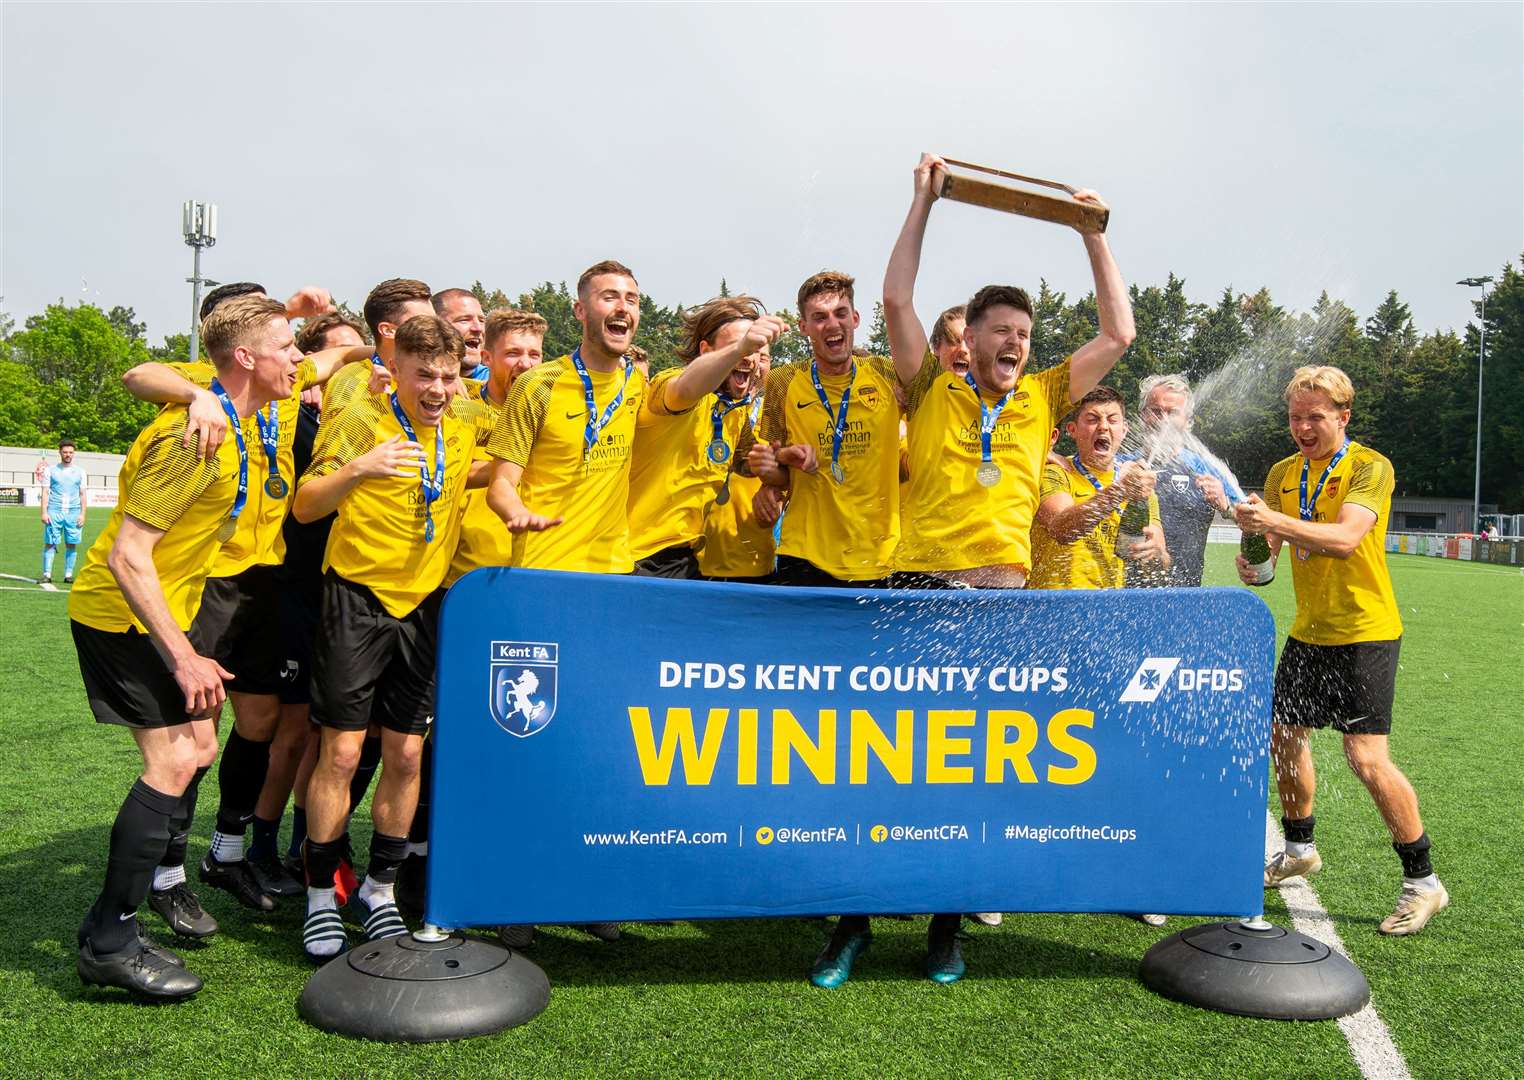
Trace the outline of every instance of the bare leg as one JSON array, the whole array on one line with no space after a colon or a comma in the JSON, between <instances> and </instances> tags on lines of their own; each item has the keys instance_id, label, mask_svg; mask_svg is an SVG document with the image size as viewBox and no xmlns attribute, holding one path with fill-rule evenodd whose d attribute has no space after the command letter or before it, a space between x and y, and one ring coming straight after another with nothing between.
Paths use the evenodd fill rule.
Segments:
<instances>
[{"instance_id":1,"label":"bare leg","mask_svg":"<svg viewBox=\"0 0 1524 1080\"><path fill-rule=\"evenodd\" d=\"M1417 840L1424 832L1416 794L1411 784L1390 758L1387 735L1351 734L1344 737L1344 751L1350 767L1372 796L1395 842L1399 844L1408 844Z\"/></svg>"},{"instance_id":2,"label":"bare leg","mask_svg":"<svg viewBox=\"0 0 1524 1080\"><path fill-rule=\"evenodd\" d=\"M1309 728L1273 724L1272 737L1272 754L1279 797L1283 816L1289 819L1302 819L1313 815L1315 788L1315 772L1309 744Z\"/></svg>"}]
</instances>

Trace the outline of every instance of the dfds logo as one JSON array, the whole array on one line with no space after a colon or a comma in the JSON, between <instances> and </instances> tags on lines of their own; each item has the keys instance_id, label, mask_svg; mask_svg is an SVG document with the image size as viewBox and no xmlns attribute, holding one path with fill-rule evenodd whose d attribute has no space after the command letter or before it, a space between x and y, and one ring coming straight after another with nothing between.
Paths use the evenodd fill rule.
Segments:
<instances>
[{"instance_id":1,"label":"dfds logo","mask_svg":"<svg viewBox=\"0 0 1524 1080\"><path fill-rule=\"evenodd\" d=\"M1175 688L1184 692L1202 691L1241 692L1243 688L1243 673L1241 669L1203 668L1179 668L1181 658L1148 657L1142 662L1120 697L1119 702L1154 703L1174 676Z\"/></svg>"},{"instance_id":2,"label":"dfds logo","mask_svg":"<svg viewBox=\"0 0 1524 1080\"><path fill-rule=\"evenodd\" d=\"M537 733L549 724L555 713L559 646L555 643L495 641L491 643L490 692L490 711L496 723L512 735L526 737Z\"/></svg>"}]
</instances>

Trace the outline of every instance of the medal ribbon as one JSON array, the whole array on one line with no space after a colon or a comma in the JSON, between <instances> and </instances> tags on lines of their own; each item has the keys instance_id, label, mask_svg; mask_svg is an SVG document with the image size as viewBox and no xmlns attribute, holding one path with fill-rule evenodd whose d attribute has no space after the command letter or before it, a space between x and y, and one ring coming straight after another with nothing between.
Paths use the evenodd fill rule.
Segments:
<instances>
[{"instance_id":1,"label":"medal ribbon","mask_svg":"<svg viewBox=\"0 0 1524 1080\"><path fill-rule=\"evenodd\" d=\"M813 384L818 397L828 416L833 421L832 456L831 461L833 474L839 471L838 460L846 426L852 384L855 380L855 360L851 365L848 382L843 394L838 411L833 412L829 399L819 377L817 362L812 360L810 371Z\"/></svg>"},{"instance_id":2,"label":"medal ribbon","mask_svg":"<svg viewBox=\"0 0 1524 1080\"><path fill-rule=\"evenodd\" d=\"M965 373L964 380L974 392L981 411L980 435L981 439L981 462L986 463L992 462L992 434L999 416L1014 393L1014 387L1003 395L998 403L992 407L987 405L971 373Z\"/></svg>"},{"instance_id":3,"label":"medal ribbon","mask_svg":"<svg viewBox=\"0 0 1524 1080\"><path fill-rule=\"evenodd\" d=\"M633 366L630 362L621 359L624 377L618 392L600 417L597 410L592 381L580 356L580 347L573 351L571 358L575 370L583 385L588 419L584 432L585 453L596 445L602 430L611 420L615 412L622 403Z\"/></svg>"},{"instance_id":4,"label":"medal ribbon","mask_svg":"<svg viewBox=\"0 0 1524 1080\"><path fill-rule=\"evenodd\" d=\"M1342 446L1331 458L1318 481L1310 500L1308 498L1308 485L1310 459L1304 458L1299 485L1299 512L1301 520L1309 522L1313 521L1316 503L1321 494L1330 475L1346 454L1351 441L1346 437Z\"/></svg>"},{"instance_id":5,"label":"medal ribbon","mask_svg":"<svg viewBox=\"0 0 1524 1080\"><path fill-rule=\"evenodd\" d=\"M740 399L733 399L724 393L720 393L711 413L712 429L712 442L724 442L723 421L730 411L748 405L751 401L750 394Z\"/></svg>"},{"instance_id":6,"label":"medal ribbon","mask_svg":"<svg viewBox=\"0 0 1524 1080\"><path fill-rule=\"evenodd\" d=\"M242 429L242 422L231 400L218 379L214 378L210 385L211 392L215 394L229 420L239 455L239 481L236 495L228 520L235 524L246 503L248 487L248 457Z\"/></svg>"},{"instance_id":7,"label":"medal ribbon","mask_svg":"<svg viewBox=\"0 0 1524 1080\"><path fill-rule=\"evenodd\" d=\"M1078 472L1090 482L1097 492L1103 491L1103 486L1096 476L1092 474L1082 462L1080 457L1077 453L1071 459Z\"/></svg>"},{"instance_id":8,"label":"medal ribbon","mask_svg":"<svg viewBox=\"0 0 1524 1080\"><path fill-rule=\"evenodd\" d=\"M268 462L270 481L280 482L278 466L279 432L279 401L271 401L268 407L268 419L257 410L255 416L261 440Z\"/></svg>"},{"instance_id":9,"label":"medal ribbon","mask_svg":"<svg viewBox=\"0 0 1524 1080\"><path fill-rule=\"evenodd\" d=\"M425 521L424 538L426 543L432 542L434 527L431 509L432 503L441 495L445 468L445 442L442 435L442 423L434 429L436 433L435 460L433 475L429 471L426 459L420 463L421 487L425 509ZM418 442L416 433L404 410L400 406L396 392L392 391L388 396L394 415L409 441Z\"/></svg>"}]
</instances>

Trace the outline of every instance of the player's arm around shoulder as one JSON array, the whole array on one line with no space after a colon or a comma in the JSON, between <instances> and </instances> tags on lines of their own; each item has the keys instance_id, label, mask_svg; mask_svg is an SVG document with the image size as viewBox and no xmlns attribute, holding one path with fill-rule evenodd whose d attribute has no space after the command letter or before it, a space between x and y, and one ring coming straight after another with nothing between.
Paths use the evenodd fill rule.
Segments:
<instances>
[{"instance_id":1,"label":"player's arm around shoulder","mask_svg":"<svg viewBox=\"0 0 1524 1080\"><path fill-rule=\"evenodd\" d=\"M228 431L229 419L219 398L209 390L216 374L215 368L208 362L180 363L149 361L130 368L122 376L123 387L135 398L163 405L181 404L189 407L184 434L184 445L190 447L199 445L206 460L213 460Z\"/></svg>"}]
</instances>

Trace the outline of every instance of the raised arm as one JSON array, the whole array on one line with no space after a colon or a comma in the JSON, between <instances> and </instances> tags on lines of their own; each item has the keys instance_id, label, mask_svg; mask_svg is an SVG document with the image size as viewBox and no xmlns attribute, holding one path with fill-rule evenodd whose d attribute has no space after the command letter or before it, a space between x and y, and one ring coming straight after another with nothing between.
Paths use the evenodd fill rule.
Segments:
<instances>
[{"instance_id":1,"label":"raised arm","mask_svg":"<svg viewBox=\"0 0 1524 1080\"><path fill-rule=\"evenodd\" d=\"M1070 376L1070 401L1077 401L1098 385L1114 366L1136 337L1133 315L1126 287L1103 233L1080 230L1094 277L1100 331L1098 336L1076 350L1072 357ZM1095 191L1084 190L1075 194L1075 200L1105 206Z\"/></svg>"},{"instance_id":2,"label":"raised arm","mask_svg":"<svg viewBox=\"0 0 1524 1080\"><path fill-rule=\"evenodd\" d=\"M923 153L914 171L914 194L905 222L893 248L886 272L883 298L886 326L897 377L900 383L907 386L913 381L922 364L928 345L924 328L914 309L913 293L920 262L924 235L932 203L936 200L947 171L946 163L939 156Z\"/></svg>"},{"instance_id":3,"label":"raised arm","mask_svg":"<svg viewBox=\"0 0 1524 1080\"><path fill-rule=\"evenodd\" d=\"M742 336L729 346L705 351L688 363L681 373L665 384L665 395L660 407L671 413L680 413L689 409L706 395L717 390L741 361L777 340L787 329L787 325L775 315L764 315L756 319Z\"/></svg>"}]
</instances>

